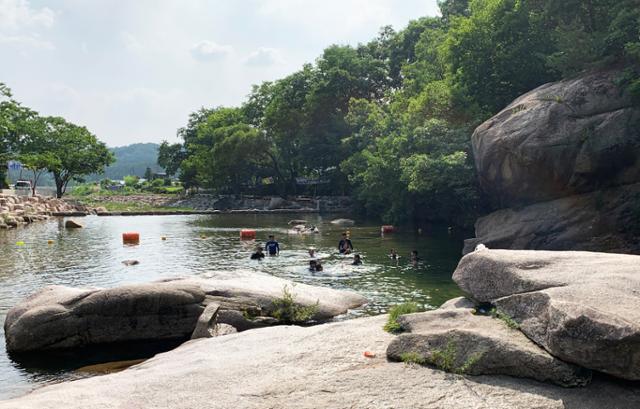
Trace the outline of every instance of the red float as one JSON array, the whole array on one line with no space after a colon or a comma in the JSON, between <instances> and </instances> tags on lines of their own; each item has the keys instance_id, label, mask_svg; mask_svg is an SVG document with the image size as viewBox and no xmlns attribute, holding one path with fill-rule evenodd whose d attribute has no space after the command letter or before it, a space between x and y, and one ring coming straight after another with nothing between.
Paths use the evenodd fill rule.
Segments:
<instances>
[{"instance_id":1,"label":"red float","mask_svg":"<svg viewBox=\"0 0 640 409\"><path fill-rule=\"evenodd\" d=\"M251 229L242 229L240 232L240 237L242 240L246 240L255 239L256 237L256 231Z\"/></svg>"},{"instance_id":2,"label":"red float","mask_svg":"<svg viewBox=\"0 0 640 409\"><path fill-rule=\"evenodd\" d=\"M126 244L139 244L140 238L140 236L138 232L127 232L122 234L123 243Z\"/></svg>"},{"instance_id":3,"label":"red float","mask_svg":"<svg viewBox=\"0 0 640 409\"><path fill-rule=\"evenodd\" d=\"M383 225L381 228L381 232L384 234L392 233L396 230L395 229L393 225Z\"/></svg>"}]
</instances>

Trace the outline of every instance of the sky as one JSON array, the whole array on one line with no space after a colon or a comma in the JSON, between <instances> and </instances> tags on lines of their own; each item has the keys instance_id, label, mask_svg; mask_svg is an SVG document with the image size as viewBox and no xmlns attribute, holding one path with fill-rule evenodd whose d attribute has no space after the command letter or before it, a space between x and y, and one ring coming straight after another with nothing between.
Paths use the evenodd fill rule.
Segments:
<instances>
[{"instance_id":1,"label":"sky","mask_svg":"<svg viewBox=\"0 0 640 409\"><path fill-rule=\"evenodd\" d=\"M305 63L312 62L331 44L357 44L374 38L381 26L388 25L401 30L411 20L438 12L436 0L48 0L0 0L0 81L11 87L15 99L45 116L61 116L74 123L85 126L111 147L140 142L177 141L176 130L187 123L188 114L202 107L239 105L251 91L251 85L281 78L297 70Z\"/></svg>"}]
</instances>

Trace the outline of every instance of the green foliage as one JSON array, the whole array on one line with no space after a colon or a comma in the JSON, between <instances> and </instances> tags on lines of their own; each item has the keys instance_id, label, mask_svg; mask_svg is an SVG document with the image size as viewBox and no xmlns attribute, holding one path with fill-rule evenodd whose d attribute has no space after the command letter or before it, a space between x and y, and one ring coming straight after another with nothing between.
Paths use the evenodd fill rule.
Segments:
<instances>
[{"instance_id":1,"label":"green foliage","mask_svg":"<svg viewBox=\"0 0 640 409\"><path fill-rule=\"evenodd\" d=\"M355 46L329 45L314 62L279 80L255 85L243 106L202 109L190 115L187 125L177 132L183 143L161 146L158 161L171 174L178 171L185 188L203 187L226 193L315 194L353 194L364 213L391 222L440 222L468 226L485 209L478 189L470 144L471 131L480 123L502 109L516 97L540 85L590 69L615 66L625 71L622 86L640 104L640 8L635 0L561 1L541 0L441 0L441 16L416 19L400 32L384 26L374 40ZM319 179L329 183L310 188L297 184L298 178ZM564 103L562 96L550 96L556 103ZM513 109L515 115L525 107ZM262 185L264 179L274 182Z\"/></svg>"},{"instance_id":2,"label":"green foliage","mask_svg":"<svg viewBox=\"0 0 640 409\"><path fill-rule=\"evenodd\" d=\"M400 355L400 360L405 363L410 364L414 364L423 365L427 363L426 359L419 354L415 352L405 352Z\"/></svg>"},{"instance_id":3,"label":"green foliage","mask_svg":"<svg viewBox=\"0 0 640 409\"><path fill-rule=\"evenodd\" d=\"M458 353L456 344L453 340L449 340L445 348L443 349L434 349L424 361L425 362L431 364L444 371L461 375L466 374L474 367L484 354L480 352L470 355L460 366L456 366L456 362L458 359Z\"/></svg>"},{"instance_id":4,"label":"green foliage","mask_svg":"<svg viewBox=\"0 0 640 409\"><path fill-rule=\"evenodd\" d=\"M272 310L271 315L280 321L285 324L299 324L307 322L312 319L317 312L319 307L319 299L314 305L306 306L302 306L296 303L294 294L289 289L286 284L283 288L283 294L282 298L274 300L272 304Z\"/></svg>"},{"instance_id":5,"label":"green foliage","mask_svg":"<svg viewBox=\"0 0 640 409\"><path fill-rule=\"evenodd\" d=\"M509 328L514 329L518 329L520 328L520 324L507 314L503 312L496 308L491 308L490 313L491 317L502 320Z\"/></svg>"},{"instance_id":6,"label":"green foliage","mask_svg":"<svg viewBox=\"0 0 640 409\"><path fill-rule=\"evenodd\" d=\"M139 178L138 176L128 175L123 178L126 187L133 187L139 184Z\"/></svg>"},{"instance_id":7,"label":"green foliage","mask_svg":"<svg viewBox=\"0 0 640 409\"><path fill-rule=\"evenodd\" d=\"M414 313L419 311L419 306L415 303L409 302L401 304L395 306L390 309L389 314L388 320L383 329L390 333L400 333L402 330L402 328L398 322L398 318L402 315Z\"/></svg>"}]
</instances>

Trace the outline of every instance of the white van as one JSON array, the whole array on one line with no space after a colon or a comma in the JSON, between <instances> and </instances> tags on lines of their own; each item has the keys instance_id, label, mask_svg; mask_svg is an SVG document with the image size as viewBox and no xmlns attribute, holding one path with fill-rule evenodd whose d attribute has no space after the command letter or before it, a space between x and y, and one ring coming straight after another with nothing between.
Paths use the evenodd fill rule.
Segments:
<instances>
[{"instance_id":1,"label":"white van","mask_svg":"<svg viewBox=\"0 0 640 409\"><path fill-rule=\"evenodd\" d=\"M17 180L14 186L14 190L17 196L30 196L32 193L32 186L31 181L25 180Z\"/></svg>"}]
</instances>

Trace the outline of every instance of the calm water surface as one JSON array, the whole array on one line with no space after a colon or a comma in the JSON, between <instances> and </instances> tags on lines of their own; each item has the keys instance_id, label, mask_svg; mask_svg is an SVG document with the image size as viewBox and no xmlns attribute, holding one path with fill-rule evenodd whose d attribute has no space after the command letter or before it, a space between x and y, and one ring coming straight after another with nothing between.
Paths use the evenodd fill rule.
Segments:
<instances>
[{"instance_id":1,"label":"calm water surface","mask_svg":"<svg viewBox=\"0 0 640 409\"><path fill-rule=\"evenodd\" d=\"M322 233L308 236L288 234L287 220L301 215L216 215L202 216L87 217L81 219L86 228L77 230L65 230L61 221L55 220L36 224L16 230L0 232L0 318L3 323L8 310L26 296L45 286L55 284L79 287L97 286L110 287L128 283L146 282L167 277L210 274L218 270L253 270L308 284L353 290L365 295L371 302L365 307L351 312L349 316L384 313L392 305L406 301L415 301L426 309L435 308L447 300L461 294L450 278L460 257L461 239L447 235L446 229L423 232L420 236L412 228L381 238L379 225L363 222L349 228L356 252L362 255L365 265L356 267L350 265L351 260L338 255L336 249L343 228L328 223L334 216L303 215L310 223L318 226ZM73 371L45 369L14 362L6 355L3 331L0 341L0 400L20 395L44 384L84 376ZM259 262L248 260L256 242L238 240L241 227L257 229L257 243L264 243L270 233L281 243L281 256ZM307 271L308 262L307 249L314 246L325 267L323 272L312 274ZM141 233L141 243L137 246L122 246L121 233L131 230ZM416 267L409 263L409 253L416 249L422 260ZM402 256L396 262L387 256L392 247ZM141 261L139 265L126 267L121 261L129 259Z\"/></svg>"}]
</instances>

